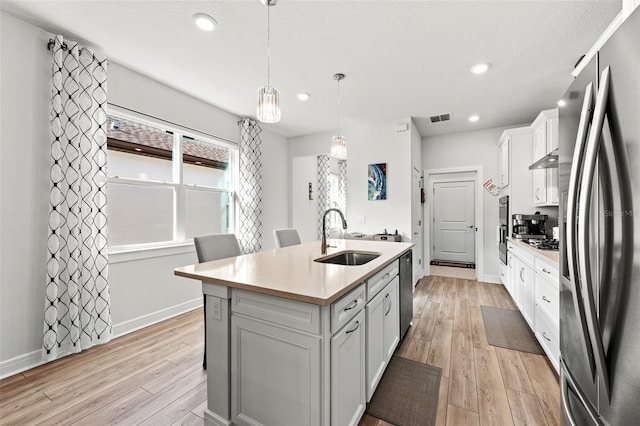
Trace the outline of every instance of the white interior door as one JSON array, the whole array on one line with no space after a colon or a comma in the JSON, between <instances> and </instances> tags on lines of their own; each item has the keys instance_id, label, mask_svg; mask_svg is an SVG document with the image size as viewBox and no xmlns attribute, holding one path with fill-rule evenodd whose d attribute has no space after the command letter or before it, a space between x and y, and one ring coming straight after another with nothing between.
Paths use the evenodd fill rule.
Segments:
<instances>
[{"instance_id":1,"label":"white interior door","mask_svg":"<svg viewBox=\"0 0 640 426\"><path fill-rule=\"evenodd\" d=\"M454 182L435 182L433 188L433 259L464 262L475 262L475 181L456 181Z\"/></svg>"}]
</instances>

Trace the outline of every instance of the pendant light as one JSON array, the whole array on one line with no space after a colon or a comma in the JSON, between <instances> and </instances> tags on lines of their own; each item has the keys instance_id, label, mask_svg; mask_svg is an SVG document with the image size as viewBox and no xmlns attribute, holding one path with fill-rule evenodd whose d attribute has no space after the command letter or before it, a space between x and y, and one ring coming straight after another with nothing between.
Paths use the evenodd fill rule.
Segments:
<instances>
[{"instance_id":1,"label":"pendant light","mask_svg":"<svg viewBox=\"0 0 640 426\"><path fill-rule=\"evenodd\" d=\"M347 154L346 143L346 139L340 133L340 81L344 79L345 75L341 73L335 74L332 78L338 82L338 103L337 114L338 130L336 135L332 137L331 154L334 157L342 159L346 158Z\"/></svg>"},{"instance_id":2,"label":"pendant light","mask_svg":"<svg viewBox=\"0 0 640 426\"><path fill-rule=\"evenodd\" d=\"M266 123L276 123L280 121L281 116L279 96L279 90L270 86L270 22L269 11L271 6L275 6L278 0L261 0L267 7L267 85L258 89L258 94L257 117L259 121Z\"/></svg>"}]
</instances>

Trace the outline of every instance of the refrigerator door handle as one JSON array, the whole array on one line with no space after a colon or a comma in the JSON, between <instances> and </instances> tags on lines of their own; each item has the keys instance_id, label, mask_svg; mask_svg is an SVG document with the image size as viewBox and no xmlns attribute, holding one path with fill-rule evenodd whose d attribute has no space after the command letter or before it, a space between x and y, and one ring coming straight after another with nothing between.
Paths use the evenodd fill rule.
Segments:
<instances>
[{"instance_id":1,"label":"refrigerator door handle","mask_svg":"<svg viewBox=\"0 0 640 426\"><path fill-rule=\"evenodd\" d=\"M591 201L591 195L596 167L596 161L599 150L608 97L610 68L608 67L602 72L600 90L598 91L591 130L585 153L584 174L580 187L578 221L578 250L581 254L578 258L580 277L587 300L585 305L588 329L595 360L596 366L600 373L607 399L609 398L609 376L600 325L596 310L596 305L592 282L592 277L590 268L589 243L589 233Z\"/></svg>"},{"instance_id":2,"label":"refrigerator door handle","mask_svg":"<svg viewBox=\"0 0 640 426\"><path fill-rule=\"evenodd\" d=\"M571 410L569 399L569 387L578 398L585 410L593 421L593 424L599 426L603 425L595 411L588 402L585 396L575 382L571 374L567 368L563 358L560 358L560 373L562 406L571 426L584 426L579 424L576 421Z\"/></svg>"},{"instance_id":3,"label":"refrigerator door handle","mask_svg":"<svg viewBox=\"0 0 640 426\"><path fill-rule=\"evenodd\" d=\"M576 249L576 216L579 181L579 175L583 167L585 149L593 105L593 83L589 83L586 87L573 156L572 166L570 173L567 206L567 218L566 237L568 268L570 281L574 286L572 293L573 302L580 326L579 330L580 340L583 343L593 379L596 373L590 342L586 333L587 325L582 293L579 281L579 275L577 269L577 262L579 262L579 253Z\"/></svg>"}]
</instances>

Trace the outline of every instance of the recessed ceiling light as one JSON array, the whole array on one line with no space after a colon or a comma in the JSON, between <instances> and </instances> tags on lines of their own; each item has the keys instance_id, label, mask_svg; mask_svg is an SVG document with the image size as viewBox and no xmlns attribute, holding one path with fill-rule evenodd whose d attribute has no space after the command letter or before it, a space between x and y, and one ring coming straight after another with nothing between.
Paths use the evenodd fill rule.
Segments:
<instances>
[{"instance_id":1,"label":"recessed ceiling light","mask_svg":"<svg viewBox=\"0 0 640 426\"><path fill-rule=\"evenodd\" d=\"M557 103L557 104L559 107L563 107L566 106L566 101L564 99L560 99Z\"/></svg>"},{"instance_id":2,"label":"recessed ceiling light","mask_svg":"<svg viewBox=\"0 0 640 426\"><path fill-rule=\"evenodd\" d=\"M489 69L490 65L489 63L480 63L473 65L470 69L471 72L477 75L479 75L484 73Z\"/></svg>"},{"instance_id":3,"label":"recessed ceiling light","mask_svg":"<svg viewBox=\"0 0 640 426\"><path fill-rule=\"evenodd\" d=\"M473 115L468 118L468 120L471 122L477 122L480 118L481 117L477 115Z\"/></svg>"},{"instance_id":4,"label":"recessed ceiling light","mask_svg":"<svg viewBox=\"0 0 640 426\"><path fill-rule=\"evenodd\" d=\"M201 29L205 31L212 31L216 29L218 25L216 20L210 16L206 14L202 13L195 13L193 17L195 24Z\"/></svg>"},{"instance_id":5,"label":"recessed ceiling light","mask_svg":"<svg viewBox=\"0 0 640 426\"><path fill-rule=\"evenodd\" d=\"M311 96L309 93L305 92L301 92L296 95L297 99L301 101L305 101L309 100Z\"/></svg>"}]
</instances>

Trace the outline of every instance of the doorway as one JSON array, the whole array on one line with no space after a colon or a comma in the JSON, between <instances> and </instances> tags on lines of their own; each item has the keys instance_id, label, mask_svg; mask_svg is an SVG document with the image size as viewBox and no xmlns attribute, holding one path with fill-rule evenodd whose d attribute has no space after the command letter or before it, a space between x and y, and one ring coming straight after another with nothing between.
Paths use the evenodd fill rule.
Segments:
<instances>
[{"instance_id":1,"label":"doorway","mask_svg":"<svg viewBox=\"0 0 640 426\"><path fill-rule=\"evenodd\" d=\"M424 210L425 222L425 248L423 257L426 275L438 274L439 275L454 276L480 280L484 279L483 231L482 166L470 166L463 168L439 169L425 170L424 175L427 203ZM446 265L446 262L456 262L458 267L431 265L432 262Z\"/></svg>"},{"instance_id":2,"label":"doorway","mask_svg":"<svg viewBox=\"0 0 640 426\"><path fill-rule=\"evenodd\" d=\"M432 260L446 263L475 264L475 198L474 194L475 180L455 180L446 182L434 181L433 186L433 222L432 245L433 249Z\"/></svg>"}]
</instances>

